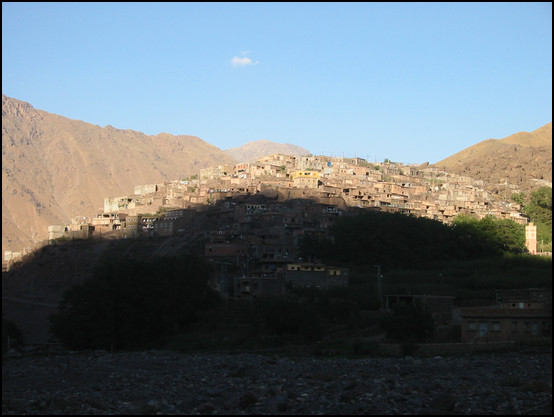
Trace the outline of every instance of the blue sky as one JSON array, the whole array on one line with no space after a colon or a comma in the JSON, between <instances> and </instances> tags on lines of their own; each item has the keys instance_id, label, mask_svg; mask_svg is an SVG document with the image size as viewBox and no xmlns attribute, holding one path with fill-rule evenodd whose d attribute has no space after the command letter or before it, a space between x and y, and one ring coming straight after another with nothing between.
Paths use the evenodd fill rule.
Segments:
<instances>
[{"instance_id":1,"label":"blue sky","mask_svg":"<svg viewBox=\"0 0 554 417\"><path fill-rule=\"evenodd\" d=\"M378 161L389 160L406 163L436 162L487 138L501 138L520 131L532 131L552 121L552 3L18 3L2 2L2 94L31 103L35 108L98 125L137 130L153 136L161 132L197 136L222 149L230 149L251 141L263 139L302 146L314 154L356 156Z\"/></svg>"}]
</instances>

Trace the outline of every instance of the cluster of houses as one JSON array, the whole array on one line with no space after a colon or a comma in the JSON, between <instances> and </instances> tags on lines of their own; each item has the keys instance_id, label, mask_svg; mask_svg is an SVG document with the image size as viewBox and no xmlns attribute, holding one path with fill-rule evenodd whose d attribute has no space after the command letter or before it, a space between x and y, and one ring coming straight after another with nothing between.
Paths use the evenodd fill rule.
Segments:
<instances>
[{"instance_id":1,"label":"cluster of houses","mask_svg":"<svg viewBox=\"0 0 554 417\"><path fill-rule=\"evenodd\" d=\"M528 221L520 212L520 207L516 204L496 200L482 188L483 184L468 177L454 175L430 166L414 166L391 162L371 163L361 158L336 158L325 156L296 156L273 154L254 162L206 168L192 178L136 186L133 195L105 198L103 211L92 218L80 217L72 219L72 224L48 226L48 240L99 237L125 238L146 235L168 236L191 229L197 214L209 206L220 207L228 214L228 208L217 203L255 195L277 195L279 201L305 199L324 206L331 212L345 211L352 208L396 212L434 219L449 224L458 213L471 214L480 218L490 215L524 224ZM8 263L22 256L22 252L4 253L4 261ZM536 253L532 238L527 240L530 253ZM276 206L266 206L257 210L280 211ZM287 223L299 221L293 215ZM241 221L236 214L234 221Z\"/></svg>"},{"instance_id":2,"label":"cluster of houses","mask_svg":"<svg viewBox=\"0 0 554 417\"><path fill-rule=\"evenodd\" d=\"M276 154L262 158L256 162L207 168L191 178L136 186L133 195L105 198L103 211L93 218L77 217L68 225L51 225L48 230L50 241L61 238L113 237L127 238L145 235L169 236L186 231L191 233L199 223L207 230L198 220L198 214L211 207L220 211L219 218L224 219L237 228L241 228L249 217L260 215L266 229L269 222L273 227L299 228L306 232L310 222L317 223L320 231L324 231L333 215L343 214L357 209L395 212L434 219L448 224L460 213L473 215L480 219L489 214L501 219L511 219L520 224L527 224L528 219L521 214L519 205L496 200L482 188L483 184L468 177L453 175L429 166L412 166L389 162L369 163L361 158L337 158L322 156L295 156ZM325 214L308 221L314 210ZM265 197L256 202L250 198L254 196ZM271 221L278 216L278 221Z\"/></svg>"},{"instance_id":3,"label":"cluster of houses","mask_svg":"<svg viewBox=\"0 0 554 417\"><path fill-rule=\"evenodd\" d=\"M370 163L361 158L336 158L324 156L296 156L273 154L255 162L206 168L191 178L136 186L133 195L105 198L103 211L92 218L76 217L67 225L50 225L48 231L48 240L98 237L109 238L131 238L143 236L205 235L205 256L211 259L231 258L240 264L241 273L274 273L287 263L296 260L296 250L299 239L306 235L325 236L336 215L352 215L361 210L396 212L433 219L449 224L458 213L471 214L480 218L489 215L526 224L528 220L518 211L520 207L511 203L497 202L482 188L482 184L469 178L450 174L429 166L410 166L392 162ZM234 288L232 284L226 284L226 288Z\"/></svg>"},{"instance_id":4,"label":"cluster of houses","mask_svg":"<svg viewBox=\"0 0 554 417\"><path fill-rule=\"evenodd\" d=\"M483 188L483 184L468 177L453 175L430 166L409 166L393 162L370 163L361 158L335 158L323 156L293 156L277 154L265 157L255 162L206 168L192 178L136 186L133 195L105 198L103 211L92 218L76 217L69 225L50 225L48 232L50 242L62 239L163 237L176 235L203 244L203 255L215 265L217 272L213 286L225 297L247 300L265 296L282 296L288 287L308 287L325 288L348 285L348 269L318 263L316 259L299 259L299 240L306 236L325 237L331 224L340 216L350 216L368 210L395 212L433 219L449 224L458 213L467 214L482 218L489 215L526 225L526 244L531 254L536 252L536 226L529 224L517 204L497 201ZM551 294L537 290L524 294L503 293L502 303L492 308L468 309L461 312L462 340L467 341L503 339L518 336L551 334ZM452 317L452 300L447 297L413 296L396 295L386 297L384 308L388 309L396 302L423 302L433 306L437 321L447 323Z\"/></svg>"},{"instance_id":5,"label":"cluster of houses","mask_svg":"<svg viewBox=\"0 0 554 417\"><path fill-rule=\"evenodd\" d=\"M161 184L135 186L134 195L104 199L104 213L123 211L130 214L136 214L155 211L160 207L189 208L197 205L212 204L216 201L232 196L254 194L269 188L291 198L312 198L323 204L363 208L377 208L384 211L395 211L420 217L427 217L449 224L458 213L473 214L481 218L487 215L510 219L525 225L528 220L520 214L518 204L499 201L482 188L483 183L464 176L454 175L430 166L418 167L389 162L369 163L361 158L335 158L323 156L310 156L296 157L287 155L275 154L263 158L254 163L246 163L202 169L197 179L177 180Z\"/></svg>"},{"instance_id":6,"label":"cluster of houses","mask_svg":"<svg viewBox=\"0 0 554 417\"><path fill-rule=\"evenodd\" d=\"M449 224L458 213L469 214L480 218L489 215L527 225L518 205L495 200L483 187L482 183L467 177L453 175L430 166L418 167L389 162L370 163L360 158L336 158L320 156L297 157L278 154L265 157L255 162L202 169L198 175L191 178L162 183L135 186L134 195L105 198L103 212L91 219L77 218L69 225L49 227L49 239L98 237L127 238L145 236L178 236L203 242L204 256L215 264L217 272L214 287L225 297L247 300L265 296L283 296L288 286L325 288L348 285L348 270L298 258L298 242L304 236L325 237L329 227L338 216L349 216L368 210L395 212L434 219ZM485 341L551 334L551 295L537 290L525 295L529 302L514 301L513 294L504 294L504 304L481 309L464 309L455 319L462 327L462 341ZM446 325L453 322L452 297L388 295L384 307L388 310L396 301L421 302L430 305L437 322ZM532 223L526 226L526 245L531 253L536 253L536 227ZM530 301L538 294L545 299L538 304Z\"/></svg>"},{"instance_id":7,"label":"cluster of houses","mask_svg":"<svg viewBox=\"0 0 554 417\"><path fill-rule=\"evenodd\" d=\"M453 297L430 295L389 295L385 297L384 309L388 311L392 310L395 304L401 302L406 304L423 306L432 314L437 328L450 329L453 324L460 327L460 341L466 344L504 342L510 342L546 338L552 336L552 289L532 288L530 289L505 289L496 291L496 303L488 306L453 308ZM447 338L451 337L451 332L447 332Z\"/></svg>"}]
</instances>

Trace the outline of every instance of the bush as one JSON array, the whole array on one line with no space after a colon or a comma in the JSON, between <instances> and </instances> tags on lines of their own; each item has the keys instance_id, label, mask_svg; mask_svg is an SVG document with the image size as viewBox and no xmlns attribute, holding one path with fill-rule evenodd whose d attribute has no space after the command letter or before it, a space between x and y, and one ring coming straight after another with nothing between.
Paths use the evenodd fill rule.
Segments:
<instances>
[{"instance_id":1,"label":"bush","mask_svg":"<svg viewBox=\"0 0 554 417\"><path fill-rule=\"evenodd\" d=\"M393 311L385 316L380 323L381 328L385 333L387 338L393 341L402 343L409 347L413 342L431 337L434 333L435 329L434 319L424 306L417 304L416 305L403 303L398 303L393 307Z\"/></svg>"},{"instance_id":2,"label":"bush","mask_svg":"<svg viewBox=\"0 0 554 417\"><path fill-rule=\"evenodd\" d=\"M263 319L267 333L271 335L284 335L297 336L310 340L314 340L322 336L322 324L315 308L313 304L299 300L275 299L268 298L261 301L258 305L260 314Z\"/></svg>"},{"instance_id":3,"label":"bush","mask_svg":"<svg viewBox=\"0 0 554 417\"><path fill-rule=\"evenodd\" d=\"M299 248L300 256L310 260L318 259L326 263L372 268L375 263L390 269L421 269L440 261L481 259L489 257L499 257L507 253L526 253L524 227L511 220L497 220L490 215L481 220L465 215L456 215L452 227L435 220L404 215L399 213L371 212L354 216L338 217L330 229L333 238L325 239L309 236L300 239Z\"/></svg>"},{"instance_id":4,"label":"bush","mask_svg":"<svg viewBox=\"0 0 554 417\"><path fill-rule=\"evenodd\" d=\"M51 332L66 346L73 349L107 349L112 350L154 347L161 344L165 338L169 337L198 320L200 312L214 306L219 298L207 284L211 271L206 262L194 256L187 255L177 258L156 258L152 261L138 261L130 259L108 259L104 265L97 270L92 278L68 290L64 294L57 313L51 316Z\"/></svg>"},{"instance_id":5,"label":"bush","mask_svg":"<svg viewBox=\"0 0 554 417\"><path fill-rule=\"evenodd\" d=\"M20 347L24 345L24 341L23 336L19 328L12 322L8 320L3 318L2 321L2 353L5 354L9 351L8 350L14 347Z\"/></svg>"}]
</instances>

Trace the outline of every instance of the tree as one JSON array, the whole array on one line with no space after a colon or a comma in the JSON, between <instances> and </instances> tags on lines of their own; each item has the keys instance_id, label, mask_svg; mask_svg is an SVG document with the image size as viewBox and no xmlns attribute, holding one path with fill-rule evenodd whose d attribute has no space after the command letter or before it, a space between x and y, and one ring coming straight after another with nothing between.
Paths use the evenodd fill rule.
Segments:
<instances>
[{"instance_id":1,"label":"tree","mask_svg":"<svg viewBox=\"0 0 554 417\"><path fill-rule=\"evenodd\" d=\"M521 253L525 252L525 235L524 226L520 225L509 219L497 219L493 216L488 215L479 220L475 217L461 214L455 217L453 221L453 228L457 233L466 250L470 253L472 257L491 256L499 256L505 253Z\"/></svg>"},{"instance_id":2,"label":"tree","mask_svg":"<svg viewBox=\"0 0 554 417\"><path fill-rule=\"evenodd\" d=\"M513 253L517 254L526 252L525 243L525 226L521 225L510 219L501 219L496 221L496 231L495 236L498 240L498 244L503 252Z\"/></svg>"},{"instance_id":3,"label":"tree","mask_svg":"<svg viewBox=\"0 0 554 417\"><path fill-rule=\"evenodd\" d=\"M541 187L531 193L529 200L523 207L523 213L529 217L530 221L534 222L537 226L537 234L538 240L542 240L547 243L552 242L552 189L549 187Z\"/></svg>"},{"instance_id":4,"label":"tree","mask_svg":"<svg viewBox=\"0 0 554 417\"><path fill-rule=\"evenodd\" d=\"M431 337L434 333L435 329L435 321L431 314L423 304L409 304L401 302L394 305L391 312L384 317L380 324L381 328L385 333L388 339L398 342L413 342Z\"/></svg>"},{"instance_id":5,"label":"tree","mask_svg":"<svg viewBox=\"0 0 554 417\"><path fill-rule=\"evenodd\" d=\"M525 202L525 193L521 192L519 193L513 193L511 199L521 206L524 206Z\"/></svg>"},{"instance_id":6,"label":"tree","mask_svg":"<svg viewBox=\"0 0 554 417\"><path fill-rule=\"evenodd\" d=\"M331 261L341 263L372 266L378 264L389 267L418 267L437 260L444 260L466 256L456 249L457 241L456 236L450 227L437 221L395 213L373 212L350 217L342 217L337 219L330 229L334 239Z\"/></svg>"},{"instance_id":7,"label":"tree","mask_svg":"<svg viewBox=\"0 0 554 417\"><path fill-rule=\"evenodd\" d=\"M73 287L64 293L57 313L51 316L51 333L58 337L63 344L73 349L129 349L155 346L163 342L164 338L171 336L197 320L199 312L217 304L218 297L207 283L211 272L210 266L200 258L190 255L180 257L164 258L156 258L151 261L140 261L124 258L115 258L107 259L104 264L97 268L93 276L82 284Z\"/></svg>"},{"instance_id":8,"label":"tree","mask_svg":"<svg viewBox=\"0 0 554 417\"><path fill-rule=\"evenodd\" d=\"M324 259L329 259L332 255L334 249L332 243L329 239L316 237L317 236L307 235L299 240L299 256L309 261L312 261Z\"/></svg>"},{"instance_id":9,"label":"tree","mask_svg":"<svg viewBox=\"0 0 554 417\"><path fill-rule=\"evenodd\" d=\"M6 354L13 346L18 348L24 346L24 339L22 334L20 330L14 323L9 320L2 318L2 355Z\"/></svg>"}]
</instances>

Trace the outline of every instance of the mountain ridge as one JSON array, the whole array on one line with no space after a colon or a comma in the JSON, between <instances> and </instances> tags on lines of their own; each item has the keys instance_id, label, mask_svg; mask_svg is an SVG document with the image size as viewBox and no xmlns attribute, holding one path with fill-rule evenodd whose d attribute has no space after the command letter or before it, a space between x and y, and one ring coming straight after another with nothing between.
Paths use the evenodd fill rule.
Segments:
<instances>
[{"instance_id":1,"label":"mountain ridge","mask_svg":"<svg viewBox=\"0 0 554 417\"><path fill-rule=\"evenodd\" d=\"M36 109L29 103L2 95L2 250L20 250L45 240L48 226L52 224L68 224L72 216L95 215L102 209L104 198L132 194L135 186L184 178L197 173L203 168L249 161L277 153L299 156L310 154L306 149L288 143L284 144L263 140L249 142L239 147L222 150L196 136L162 133L151 135L129 129L118 129L110 125L103 127ZM488 189L494 193L508 196L514 185L525 191L529 190L535 181L552 182L552 122L531 132L519 132L502 139L486 139L432 165L433 166L490 183Z\"/></svg>"},{"instance_id":2,"label":"mountain ridge","mask_svg":"<svg viewBox=\"0 0 554 417\"><path fill-rule=\"evenodd\" d=\"M264 139L260 140L252 141L246 143L239 147L231 148L224 151L240 163L253 162L265 156L278 153L295 156L303 156L311 153L308 150L296 145L288 143L280 143L274 142Z\"/></svg>"},{"instance_id":3,"label":"mountain ridge","mask_svg":"<svg viewBox=\"0 0 554 417\"><path fill-rule=\"evenodd\" d=\"M510 190L517 186L519 191L527 192L534 188L532 182L543 182L551 186L552 178L552 122L550 122L531 132L518 132L501 139L486 139L462 150L434 164L434 166L455 174L467 176L488 183L487 189L496 194L500 194L507 198L511 195Z\"/></svg>"},{"instance_id":4,"label":"mountain ridge","mask_svg":"<svg viewBox=\"0 0 554 417\"><path fill-rule=\"evenodd\" d=\"M167 181L197 173L200 169L219 164L234 164L235 160L218 148L195 136L183 135L174 136L166 133L150 136L137 131L116 129L110 125L103 127L38 110L28 103L8 97L2 94L2 250L14 250L30 246L46 238L48 225L68 223L73 216L96 213L106 196L132 194L135 185Z\"/></svg>"}]
</instances>

